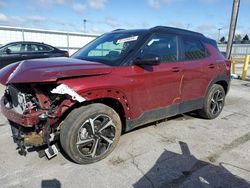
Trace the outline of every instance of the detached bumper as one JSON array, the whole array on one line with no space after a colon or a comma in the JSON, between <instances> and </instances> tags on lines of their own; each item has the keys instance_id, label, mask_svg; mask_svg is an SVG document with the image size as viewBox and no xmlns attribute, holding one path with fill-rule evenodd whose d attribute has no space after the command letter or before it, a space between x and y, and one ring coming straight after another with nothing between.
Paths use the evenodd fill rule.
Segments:
<instances>
[{"instance_id":1,"label":"detached bumper","mask_svg":"<svg viewBox=\"0 0 250 188\"><path fill-rule=\"evenodd\" d=\"M13 110L6 107L5 102L6 98L3 96L1 99L1 111L4 116L9 120L14 122L22 126L27 127L32 127L36 125L38 121L38 116L44 111L38 111L34 112L31 114L25 114L27 115L20 114Z\"/></svg>"}]
</instances>

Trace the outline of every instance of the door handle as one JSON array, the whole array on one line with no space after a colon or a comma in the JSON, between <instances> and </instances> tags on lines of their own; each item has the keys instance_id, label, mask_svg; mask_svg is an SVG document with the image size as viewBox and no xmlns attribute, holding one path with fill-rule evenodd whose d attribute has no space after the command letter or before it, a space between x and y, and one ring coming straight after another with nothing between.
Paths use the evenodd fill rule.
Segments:
<instances>
[{"instance_id":1,"label":"door handle","mask_svg":"<svg viewBox=\"0 0 250 188\"><path fill-rule=\"evenodd\" d=\"M23 57L27 57L29 55L25 54L20 55Z\"/></svg>"},{"instance_id":2,"label":"door handle","mask_svg":"<svg viewBox=\"0 0 250 188\"><path fill-rule=\"evenodd\" d=\"M180 72L181 68L180 70L180 67L173 67L172 70L172 72Z\"/></svg>"},{"instance_id":3,"label":"door handle","mask_svg":"<svg viewBox=\"0 0 250 188\"><path fill-rule=\"evenodd\" d=\"M212 69L215 68L215 64L209 64L208 67Z\"/></svg>"}]
</instances>

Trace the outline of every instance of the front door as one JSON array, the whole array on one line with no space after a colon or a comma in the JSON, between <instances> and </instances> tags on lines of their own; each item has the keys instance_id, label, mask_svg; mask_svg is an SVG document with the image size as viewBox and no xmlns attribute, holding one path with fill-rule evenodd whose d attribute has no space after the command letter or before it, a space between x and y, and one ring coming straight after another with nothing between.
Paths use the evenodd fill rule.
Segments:
<instances>
[{"instance_id":1,"label":"front door","mask_svg":"<svg viewBox=\"0 0 250 188\"><path fill-rule=\"evenodd\" d=\"M182 70L178 62L178 40L177 36L173 35L158 34L154 34L143 46L140 51L136 57L144 59L155 57L160 57L161 63L158 65L149 66L151 65L145 65L141 66L137 65L126 67L127 71L126 71L130 79L133 90L132 95L130 95L129 101L132 101L132 106L134 114L134 118L141 116L146 113L147 117L152 117L152 120L157 119L163 118L162 115L165 116L174 115L178 113L178 105L181 101L180 94L180 85L182 74ZM150 115L151 111L153 113Z\"/></svg>"},{"instance_id":2,"label":"front door","mask_svg":"<svg viewBox=\"0 0 250 188\"><path fill-rule=\"evenodd\" d=\"M18 43L19 44L13 44L6 46L3 50L0 55L0 68L2 68L12 63L22 60L22 58L20 54L21 50L22 44Z\"/></svg>"}]
</instances>

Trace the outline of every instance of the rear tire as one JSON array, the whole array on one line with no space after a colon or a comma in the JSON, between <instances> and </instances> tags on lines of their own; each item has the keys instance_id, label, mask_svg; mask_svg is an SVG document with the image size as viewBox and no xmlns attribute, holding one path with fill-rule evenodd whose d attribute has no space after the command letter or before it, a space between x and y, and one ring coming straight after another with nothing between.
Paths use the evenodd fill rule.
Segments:
<instances>
[{"instance_id":1,"label":"rear tire","mask_svg":"<svg viewBox=\"0 0 250 188\"><path fill-rule=\"evenodd\" d=\"M204 102L204 107L200 110L198 110L199 115L204 118L207 119L213 119L219 116L224 106L225 98L225 93L224 89L221 85L215 84L214 83L207 93Z\"/></svg>"},{"instance_id":2,"label":"rear tire","mask_svg":"<svg viewBox=\"0 0 250 188\"><path fill-rule=\"evenodd\" d=\"M61 125L60 140L62 147L68 156L75 162L81 164L87 164L96 162L106 157L113 151L117 144L120 138L122 125L119 115L111 108L105 105L95 103L97 104L92 104L75 109L67 116L65 120Z\"/></svg>"}]
</instances>

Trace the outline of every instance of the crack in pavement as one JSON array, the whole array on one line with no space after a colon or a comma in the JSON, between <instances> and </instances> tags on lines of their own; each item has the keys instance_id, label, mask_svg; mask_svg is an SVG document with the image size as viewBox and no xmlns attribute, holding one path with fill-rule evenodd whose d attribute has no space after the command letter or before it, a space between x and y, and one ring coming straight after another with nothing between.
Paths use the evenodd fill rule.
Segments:
<instances>
[{"instance_id":1,"label":"crack in pavement","mask_svg":"<svg viewBox=\"0 0 250 188\"><path fill-rule=\"evenodd\" d=\"M131 157L132 161L132 163L136 168L143 176L143 178L144 176L146 180L150 183L153 188L155 188L153 181L144 173L142 169L140 169L138 164L135 162L135 157L137 156L132 155L134 154L128 153Z\"/></svg>"},{"instance_id":2,"label":"crack in pavement","mask_svg":"<svg viewBox=\"0 0 250 188\"><path fill-rule=\"evenodd\" d=\"M214 153L208 156L207 159L211 162L216 162L220 156L224 153L229 151L245 143L250 140L250 132L247 133L243 135L244 136L239 137L231 142L230 144L225 144L221 149Z\"/></svg>"},{"instance_id":3,"label":"crack in pavement","mask_svg":"<svg viewBox=\"0 0 250 188\"><path fill-rule=\"evenodd\" d=\"M245 117L250 117L250 116L246 115L246 114L234 112L234 113L228 115L221 118L221 119L228 120L232 117L234 116L238 116L236 115L241 116L244 118Z\"/></svg>"}]
</instances>

